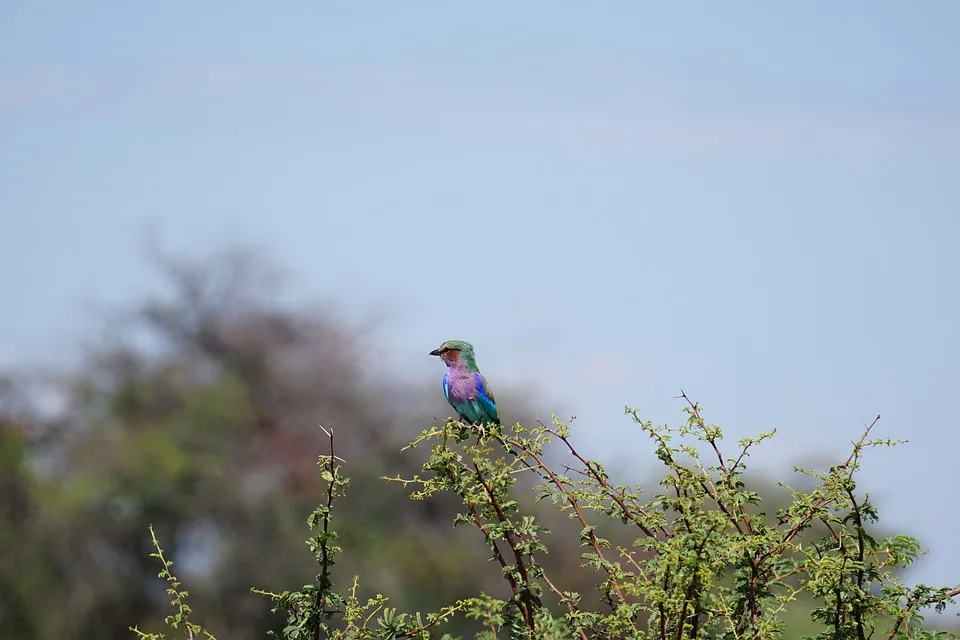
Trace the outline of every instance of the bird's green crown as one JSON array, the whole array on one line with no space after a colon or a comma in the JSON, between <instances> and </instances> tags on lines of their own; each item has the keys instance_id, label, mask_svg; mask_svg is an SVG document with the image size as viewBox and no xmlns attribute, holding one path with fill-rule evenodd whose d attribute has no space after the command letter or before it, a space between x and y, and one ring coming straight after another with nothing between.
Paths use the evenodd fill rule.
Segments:
<instances>
[{"instance_id":1,"label":"bird's green crown","mask_svg":"<svg viewBox=\"0 0 960 640\"><path fill-rule=\"evenodd\" d=\"M474 348L472 344L468 342L460 340L447 340L438 347L437 351L442 352L457 350L463 352L467 352L474 353Z\"/></svg>"},{"instance_id":2,"label":"bird's green crown","mask_svg":"<svg viewBox=\"0 0 960 640\"><path fill-rule=\"evenodd\" d=\"M459 356L458 360L469 368L475 369L476 365L475 354L473 345L468 342L460 340L447 340L441 344L438 348L431 352L431 355L442 356L451 352L459 352Z\"/></svg>"}]
</instances>

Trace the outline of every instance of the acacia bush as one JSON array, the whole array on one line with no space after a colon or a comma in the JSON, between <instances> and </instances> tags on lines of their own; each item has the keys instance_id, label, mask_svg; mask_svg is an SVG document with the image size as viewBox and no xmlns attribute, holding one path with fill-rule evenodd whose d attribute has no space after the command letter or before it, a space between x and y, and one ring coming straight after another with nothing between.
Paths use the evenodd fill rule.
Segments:
<instances>
[{"instance_id":1,"label":"acacia bush","mask_svg":"<svg viewBox=\"0 0 960 640\"><path fill-rule=\"evenodd\" d=\"M857 492L855 476L867 448L901 444L870 435L878 420L866 425L846 458L823 472L797 467L804 489L781 483L790 496L789 505L769 511L745 474L749 455L776 432L763 433L728 447L719 426L706 421L701 407L684 395L686 421L679 427L653 425L628 408L638 430L652 440L665 473L656 491L616 482L599 463L584 458L575 447L568 421L488 431L452 421L425 430L403 450L430 447L418 475L383 477L383 481L405 485L416 502L453 495L461 506L452 523L475 528L501 570L506 586L502 594L478 593L431 612L398 612L386 595L361 596L362 575L345 584L334 584L333 565L343 550L337 543L337 502L365 498L349 493L348 463L337 455L335 434L324 429L330 448L317 460L325 490L321 504L309 515L309 547L320 569L315 582L284 592L252 590L273 600L274 611L286 615L286 625L272 635L290 640L333 638L450 638L451 621L473 621L476 638L646 638L659 640L797 637L798 609L817 639L959 638L953 632L924 629L922 614L933 607L939 614L960 592L958 587L907 586L899 574L922 553L918 540L905 535L881 536L876 533L877 512L868 495ZM595 573L596 594L573 593L544 567L544 557L565 533L579 538L581 571ZM197 622L159 541L152 539L174 610L167 618L167 637L214 638ZM568 531L549 530L542 515L543 503L569 517ZM132 629L141 640L158 640L165 635Z\"/></svg>"}]
</instances>

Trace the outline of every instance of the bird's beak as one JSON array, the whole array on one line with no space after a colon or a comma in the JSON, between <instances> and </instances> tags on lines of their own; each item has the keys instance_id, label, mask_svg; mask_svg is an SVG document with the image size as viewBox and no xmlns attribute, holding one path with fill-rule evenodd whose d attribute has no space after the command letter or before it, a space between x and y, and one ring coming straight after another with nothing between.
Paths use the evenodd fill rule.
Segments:
<instances>
[{"instance_id":1,"label":"bird's beak","mask_svg":"<svg viewBox=\"0 0 960 640\"><path fill-rule=\"evenodd\" d=\"M439 349L435 349L429 353L429 355L434 356L440 356L440 351Z\"/></svg>"}]
</instances>

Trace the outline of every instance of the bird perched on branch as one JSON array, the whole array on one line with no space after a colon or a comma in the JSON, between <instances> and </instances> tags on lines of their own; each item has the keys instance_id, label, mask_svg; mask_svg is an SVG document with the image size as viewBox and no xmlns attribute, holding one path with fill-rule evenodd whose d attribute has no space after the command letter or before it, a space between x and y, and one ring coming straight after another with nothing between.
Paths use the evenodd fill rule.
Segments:
<instances>
[{"instance_id":1,"label":"bird perched on branch","mask_svg":"<svg viewBox=\"0 0 960 640\"><path fill-rule=\"evenodd\" d=\"M448 367L443 379L443 391L448 402L456 411L461 422L480 426L491 425L500 425L495 398L486 380L477 367L473 345L467 342L458 340L447 340L429 354L433 356L439 356Z\"/></svg>"}]
</instances>

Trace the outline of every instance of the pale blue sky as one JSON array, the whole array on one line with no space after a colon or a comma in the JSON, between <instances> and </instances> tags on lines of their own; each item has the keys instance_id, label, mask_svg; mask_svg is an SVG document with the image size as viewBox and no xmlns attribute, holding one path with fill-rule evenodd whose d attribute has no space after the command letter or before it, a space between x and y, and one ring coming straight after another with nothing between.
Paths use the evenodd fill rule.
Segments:
<instances>
[{"instance_id":1,"label":"pale blue sky","mask_svg":"<svg viewBox=\"0 0 960 640\"><path fill-rule=\"evenodd\" d=\"M655 460L621 412L628 403L658 421L680 419L677 392L682 386L736 437L774 426L781 428L765 467L814 455L840 456L864 422L881 413L878 434L911 439L902 450L871 453L864 475L890 525L920 535L934 554L913 576L930 581L960 581L960 512L955 487L960 435L953 404L958 395L960 232L960 2L653 3L349 3L47 2L0 3L0 238L6 267L0 273L6 308L0 316L0 362L60 357L97 322L91 304L128 300L157 284L140 251L148 221L173 250L206 251L239 241L265 248L291 268L302 291L335 296L357 312L388 311L378 342L401 375L439 379L438 365L425 354L444 338L470 339L491 382L537 387L542 411L578 414L579 437L589 452L642 472Z\"/></svg>"}]
</instances>

